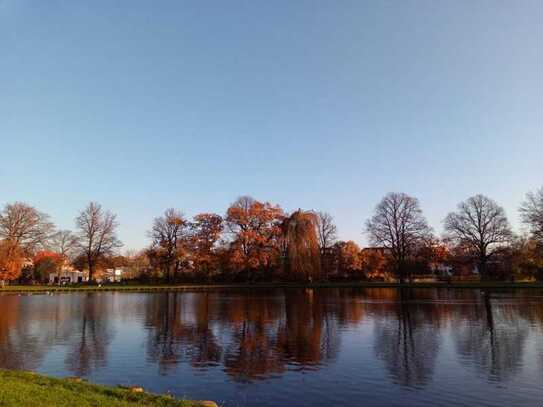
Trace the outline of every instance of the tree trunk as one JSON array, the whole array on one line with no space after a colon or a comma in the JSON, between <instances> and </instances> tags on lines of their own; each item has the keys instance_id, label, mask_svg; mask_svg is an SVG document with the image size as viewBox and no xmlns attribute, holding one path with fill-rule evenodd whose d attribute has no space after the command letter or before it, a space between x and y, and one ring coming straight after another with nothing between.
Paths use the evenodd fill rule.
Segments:
<instances>
[{"instance_id":1,"label":"tree trunk","mask_svg":"<svg viewBox=\"0 0 543 407\"><path fill-rule=\"evenodd\" d=\"M172 283L172 268L171 263L168 262L167 266L166 267L166 279L167 283Z\"/></svg>"},{"instance_id":2,"label":"tree trunk","mask_svg":"<svg viewBox=\"0 0 543 407\"><path fill-rule=\"evenodd\" d=\"M402 285L403 285L405 281L403 271L404 270L400 267L398 270L399 283Z\"/></svg>"},{"instance_id":3,"label":"tree trunk","mask_svg":"<svg viewBox=\"0 0 543 407\"><path fill-rule=\"evenodd\" d=\"M488 276L487 275L487 264L486 258L482 257L481 257L479 261L479 272L481 279L485 279L486 280Z\"/></svg>"},{"instance_id":4,"label":"tree trunk","mask_svg":"<svg viewBox=\"0 0 543 407\"><path fill-rule=\"evenodd\" d=\"M92 256L88 256L89 277L88 282L88 283L92 283L93 282L94 272L94 262L92 258ZM59 278L60 280L60 275Z\"/></svg>"},{"instance_id":5,"label":"tree trunk","mask_svg":"<svg viewBox=\"0 0 543 407\"><path fill-rule=\"evenodd\" d=\"M397 270L400 284L403 285L405 281L404 271L404 263L402 258L398 259Z\"/></svg>"},{"instance_id":6,"label":"tree trunk","mask_svg":"<svg viewBox=\"0 0 543 407\"><path fill-rule=\"evenodd\" d=\"M174 264L174 282L178 282L178 274L180 262L179 260L176 260Z\"/></svg>"},{"instance_id":7,"label":"tree trunk","mask_svg":"<svg viewBox=\"0 0 543 407\"><path fill-rule=\"evenodd\" d=\"M490 336L491 349L493 353L495 348L494 343L494 322L491 304L490 297L490 293L489 291L485 291L484 293L483 291L484 303L486 312L487 326ZM494 356L492 359L494 360Z\"/></svg>"}]
</instances>

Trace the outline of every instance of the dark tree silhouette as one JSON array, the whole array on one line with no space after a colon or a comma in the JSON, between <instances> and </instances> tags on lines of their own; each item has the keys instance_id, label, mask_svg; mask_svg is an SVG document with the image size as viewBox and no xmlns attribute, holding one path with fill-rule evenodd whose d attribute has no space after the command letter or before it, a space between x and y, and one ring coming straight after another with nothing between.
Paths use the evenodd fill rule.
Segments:
<instances>
[{"instance_id":1,"label":"dark tree silhouette","mask_svg":"<svg viewBox=\"0 0 543 407\"><path fill-rule=\"evenodd\" d=\"M543 244L543 187L534 193L532 192L527 193L525 201L522 204L520 210L522 222L529 228L532 235L537 241Z\"/></svg>"},{"instance_id":2,"label":"dark tree silhouette","mask_svg":"<svg viewBox=\"0 0 543 407\"><path fill-rule=\"evenodd\" d=\"M432 236L432 231L423 215L417 199L403 193L388 193L376 207L374 216L366 222L366 230L372 243L377 246L381 246L389 249L393 260L396 271L399 277L400 283L404 282L406 263L419 247L429 241Z\"/></svg>"},{"instance_id":3,"label":"dark tree silhouette","mask_svg":"<svg viewBox=\"0 0 543 407\"><path fill-rule=\"evenodd\" d=\"M490 258L500 251L500 249L511 241L512 237L512 233L504 211L496 202L489 198L482 195L476 195L459 204L457 212L452 212L445 218L444 223L446 234L446 238L460 246L466 247L477 260L480 274L485 276L487 271L487 265Z\"/></svg>"},{"instance_id":4,"label":"dark tree silhouette","mask_svg":"<svg viewBox=\"0 0 543 407\"><path fill-rule=\"evenodd\" d=\"M337 239L337 228L334 222L333 218L329 213L323 212L316 212L316 221L319 244L320 249L322 255L329 249L333 246Z\"/></svg>"},{"instance_id":5,"label":"dark tree silhouette","mask_svg":"<svg viewBox=\"0 0 543 407\"><path fill-rule=\"evenodd\" d=\"M111 255L122 245L116 234L116 230L118 226L116 219L116 215L108 211L104 211L99 203L91 202L79 215L76 219L76 225L79 232L80 243L87 262L89 273L89 281L92 282L96 264L98 259L102 256Z\"/></svg>"},{"instance_id":6,"label":"dark tree silhouette","mask_svg":"<svg viewBox=\"0 0 543 407\"><path fill-rule=\"evenodd\" d=\"M160 260L168 281L172 281L176 280L180 268L183 252L183 246L189 238L189 224L185 219L181 211L170 208L165 211L163 216L155 218L152 229L149 233L153 241L153 245Z\"/></svg>"}]
</instances>

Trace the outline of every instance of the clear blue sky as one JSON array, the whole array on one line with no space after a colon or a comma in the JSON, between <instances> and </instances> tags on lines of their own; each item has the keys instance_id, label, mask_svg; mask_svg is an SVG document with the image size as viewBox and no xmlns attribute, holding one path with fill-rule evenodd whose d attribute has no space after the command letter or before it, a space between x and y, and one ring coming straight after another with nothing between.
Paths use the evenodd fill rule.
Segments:
<instances>
[{"instance_id":1,"label":"clear blue sky","mask_svg":"<svg viewBox=\"0 0 543 407\"><path fill-rule=\"evenodd\" d=\"M402 191L418 197L430 223L440 233L442 218L460 201L476 193L485 193L504 206L513 225L518 226L517 208L525 193L543 185L543 1L530 1L380 1L50 1L0 0L0 205L15 200L27 202L48 213L61 228L72 228L77 211L92 199L119 214L120 236L127 248L138 248L148 243L146 233L153 218L169 207L178 207L190 215L204 211L222 212L242 193L279 204L287 210L301 208L327 210L336 218L340 237L365 243L361 226L381 197L388 191Z\"/></svg>"}]
</instances>

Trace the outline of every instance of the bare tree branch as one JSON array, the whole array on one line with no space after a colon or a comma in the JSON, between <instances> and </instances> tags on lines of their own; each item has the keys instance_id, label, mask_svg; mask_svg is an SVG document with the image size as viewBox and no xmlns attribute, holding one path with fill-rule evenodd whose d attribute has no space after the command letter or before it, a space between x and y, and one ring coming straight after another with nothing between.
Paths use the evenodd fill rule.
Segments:
<instances>
[{"instance_id":1,"label":"bare tree branch","mask_svg":"<svg viewBox=\"0 0 543 407\"><path fill-rule=\"evenodd\" d=\"M513 236L503 208L497 205L497 203L491 199L482 195L476 195L459 204L457 212L452 212L448 214L444 221L444 225L446 233L445 238L458 245L468 248L478 260L480 271L483 275L486 271L486 266L489 258L510 242Z\"/></svg>"},{"instance_id":2,"label":"bare tree branch","mask_svg":"<svg viewBox=\"0 0 543 407\"><path fill-rule=\"evenodd\" d=\"M332 216L328 213L324 212L316 212L316 223L318 235L319 245L322 253L333 246L337 238L337 229Z\"/></svg>"},{"instance_id":3,"label":"bare tree branch","mask_svg":"<svg viewBox=\"0 0 543 407\"><path fill-rule=\"evenodd\" d=\"M48 245L50 249L60 254L67 259L72 259L78 254L77 252L81 249L79 240L78 236L73 233L69 230L60 230L52 236Z\"/></svg>"},{"instance_id":4,"label":"bare tree branch","mask_svg":"<svg viewBox=\"0 0 543 407\"><path fill-rule=\"evenodd\" d=\"M22 202L16 202L11 204L6 205L0 214L0 238L6 239L21 247L28 252L32 252L39 248L44 247L54 230L54 226L49 220L49 216Z\"/></svg>"},{"instance_id":5,"label":"bare tree branch","mask_svg":"<svg viewBox=\"0 0 543 407\"><path fill-rule=\"evenodd\" d=\"M543 186L535 193L531 192L526 195L526 199L522 204L520 208L521 220L529 228L532 235L535 239L541 243L543 243Z\"/></svg>"},{"instance_id":6,"label":"bare tree branch","mask_svg":"<svg viewBox=\"0 0 543 407\"><path fill-rule=\"evenodd\" d=\"M160 255L163 267L169 280L175 279L179 270L181 261L182 246L189 237L190 229L190 224L186 220L182 212L172 208L170 208L165 211L163 216L155 218L152 229L149 234L153 241L153 245L157 250Z\"/></svg>"},{"instance_id":7,"label":"bare tree branch","mask_svg":"<svg viewBox=\"0 0 543 407\"><path fill-rule=\"evenodd\" d=\"M86 257L89 270L89 281L93 281L93 276L97 260L102 256L113 254L122 244L115 233L118 226L116 219L116 215L108 211L103 211L101 205L95 202L91 202L79 215L76 219L76 226L79 232L80 245Z\"/></svg>"},{"instance_id":8,"label":"bare tree branch","mask_svg":"<svg viewBox=\"0 0 543 407\"><path fill-rule=\"evenodd\" d=\"M366 222L365 229L369 236L372 244L377 246L381 246L389 249L395 264L401 282L403 282L405 270L404 271L406 261L412 256L417 248L429 241L432 237L432 231L422 213L417 199L409 196L403 193L388 193L376 207L374 216Z\"/></svg>"}]
</instances>

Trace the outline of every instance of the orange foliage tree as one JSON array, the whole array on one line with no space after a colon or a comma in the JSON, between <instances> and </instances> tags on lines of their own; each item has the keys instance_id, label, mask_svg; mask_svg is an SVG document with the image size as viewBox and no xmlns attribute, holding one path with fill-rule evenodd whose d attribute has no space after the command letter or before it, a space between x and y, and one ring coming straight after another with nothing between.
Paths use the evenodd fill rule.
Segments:
<instances>
[{"instance_id":1,"label":"orange foliage tree","mask_svg":"<svg viewBox=\"0 0 543 407\"><path fill-rule=\"evenodd\" d=\"M223 230L223 221L222 217L216 214L208 213L203 213L195 216L190 226L191 230L191 234L188 245L193 266L197 273L209 277L209 274L217 268L218 264L218 258L214 250L216 245L220 238Z\"/></svg>"},{"instance_id":2,"label":"orange foliage tree","mask_svg":"<svg viewBox=\"0 0 543 407\"><path fill-rule=\"evenodd\" d=\"M361 251L362 270L365 277L370 280L388 280L392 277L390 271L389 261L383 248L368 248Z\"/></svg>"},{"instance_id":3,"label":"orange foliage tree","mask_svg":"<svg viewBox=\"0 0 543 407\"><path fill-rule=\"evenodd\" d=\"M64 262L64 257L60 254L55 252L49 251L43 250L45 251L40 251L33 257L34 271L34 279L44 282L48 281L50 274L58 271Z\"/></svg>"},{"instance_id":4,"label":"orange foliage tree","mask_svg":"<svg viewBox=\"0 0 543 407\"><path fill-rule=\"evenodd\" d=\"M285 242L288 262L288 271L290 276L307 280L311 280L320 278L321 266L320 260L319 239L317 231L317 216L315 213L298 210L285 219L282 225L283 231L283 238Z\"/></svg>"},{"instance_id":5,"label":"orange foliage tree","mask_svg":"<svg viewBox=\"0 0 543 407\"><path fill-rule=\"evenodd\" d=\"M435 239L425 246L421 248L419 256L423 257L423 260L427 262L431 271L437 270L440 265L444 265L449 263L451 255L449 249L446 245Z\"/></svg>"},{"instance_id":6,"label":"orange foliage tree","mask_svg":"<svg viewBox=\"0 0 543 407\"><path fill-rule=\"evenodd\" d=\"M9 239L0 240L0 280L4 285L4 282L16 279L20 276L24 260L24 255L23 251L19 245Z\"/></svg>"},{"instance_id":7,"label":"orange foliage tree","mask_svg":"<svg viewBox=\"0 0 543 407\"><path fill-rule=\"evenodd\" d=\"M280 247L281 231L281 223L285 216L283 210L278 206L257 201L249 197L241 197L227 209L226 224L232 236L230 247L230 265L233 269L251 273L251 280L254 276L253 272L258 271L262 272L271 270L278 265L281 253Z\"/></svg>"},{"instance_id":8,"label":"orange foliage tree","mask_svg":"<svg viewBox=\"0 0 543 407\"><path fill-rule=\"evenodd\" d=\"M363 265L360 247L353 241L349 241L345 242L338 242L335 246L337 270L339 277L352 277L361 274Z\"/></svg>"}]
</instances>

